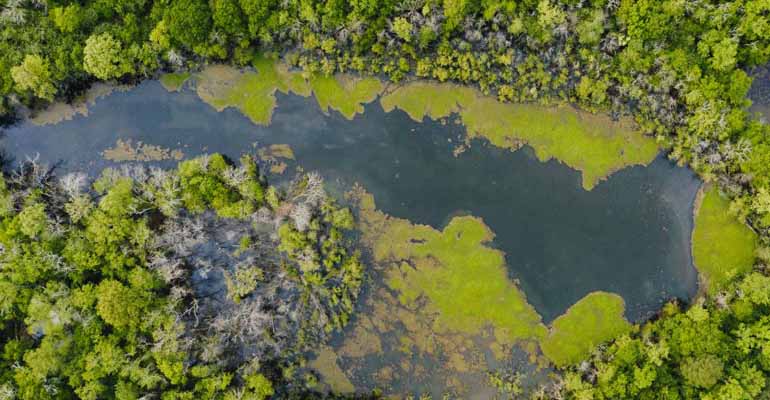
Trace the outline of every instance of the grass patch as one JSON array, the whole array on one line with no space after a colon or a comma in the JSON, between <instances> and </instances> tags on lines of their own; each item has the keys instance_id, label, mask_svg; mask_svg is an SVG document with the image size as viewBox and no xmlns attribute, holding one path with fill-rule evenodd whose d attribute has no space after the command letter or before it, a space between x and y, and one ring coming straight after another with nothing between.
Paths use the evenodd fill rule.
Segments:
<instances>
[{"instance_id":1,"label":"grass patch","mask_svg":"<svg viewBox=\"0 0 770 400\"><path fill-rule=\"evenodd\" d=\"M161 84L166 90L170 91L179 91L182 87L185 82L191 77L191 73L183 72L181 73L167 73L162 75L159 80Z\"/></svg>"},{"instance_id":2,"label":"grass patch","mask_svg":"<svg viewBox=\"0 0 770 400\"><path fill-rule=\"evenodd\" d=\"M757 243L757 235L747 226L729 213L729 200L720 194L716 186L712 185L699 193L699 200L700 204L696 204L695 217L695 225L693 233L692 246L694 263L701 275L701 281L706 292L710 294L716 293L735 277L751 270L754 262Z\"/></svg>"},{"instance_id":3,"label":"grass patch","mask_svg":"<svg viewBox=\"0 0 770 400\"><path fill-rule=\"evenodd\" d=\"M484 137L497 147L516 149L525 144L532 146L541 162L554 158L582 172L584 189L589 190L612 173L629 165L647 164L655 158L659 150L653 139L639 134L630 119L615 122L605 115L596 115L578 110L570 106L549 107L531 104L515 104L498 102L495 98L481 95L477 90L452 84L418 82L399 87L382 97L381 103L386 112L396 108L402 109L414 119L421 122L425 116L435 119L457 113L466 127L469 137Z\"/></svg>"},{"instance_id":4,"label":"grass patch","mask_svg":"<svg viewBox=\"0 0 770 400\"><path fill-rule=\"evenodd\" d=\"M547 337L541 340L541 347L545 355L556 365L560 367L576 363L586 358L597 345L629 332L633 326L623 318L624 302L622 298L615 294L604 292L593 292L584 297L568 309L566 313L554 320Z\"/></svg>"}]
</instances>

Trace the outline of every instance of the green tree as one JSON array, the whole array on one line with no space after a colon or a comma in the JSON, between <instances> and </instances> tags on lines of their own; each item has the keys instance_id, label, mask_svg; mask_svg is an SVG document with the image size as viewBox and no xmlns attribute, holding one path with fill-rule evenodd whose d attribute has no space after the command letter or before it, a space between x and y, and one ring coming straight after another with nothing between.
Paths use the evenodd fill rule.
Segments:
<instances>
[{"instance_id":1,"label":"green tree","mask_svg":"<svg viewBox=\"0 0 770 400\"><path fill-rule=\"evenodd\" d=\"M147 300L138 292L130 288L115 280L105 280L98 285L97 290L97 302L96 309L99 316L107 323L116 328L121 329L135 327L140 324L142 315L142 310L147 304Z\"/></svg>"},{"instance_id":2,"label":"green tree","mask_svg":"<svg viewBox=\"0 0 770 400\"><path fill-rule=\"evenodd\" d=\"M406 18L402 17L397 17L393 22L393 32L403 40L410 43L412 36L412 29L413 29L412 25Z\"/></svg>"},{"instance_id":3,"label":"green tree","mask_svg":"<svg viewBox=\"0 0 770 400\"><path fill-rule=\"evenodd\" d=\"M687 383L691 385L707 389L715 385L723 375L723 370L724 366L722 362L718 357L711 355L704 355L699 357L692 357L685 360L681 366L681 372Z\"/></svg>"},{"instance_id":4,"label":"green tree","mask_svg":"<svg viewBox=\"0 0 770 400\"><path fill-rule=\"evenodd\" d=\"M230 35L242 34L246 34L246 27L244 21L244 16L242 11L236 0L216 0L212 2L213 12L213 22L215 27Z\"/></svg>"},{"instance_id":5,"label":"green tree","mask_svg":"<svg viewBox=\"0 0 770 400\"><path fill-rule=\"evenodd\" d=\"M56 90L51 75L48 62L39 55L26 55L21 65L11 68L11 72L12 78L19 90L30 90L37 97L48 100L53 100Z\"/></svg>"},{"instance_id":6,"label":"green tree","mask_svg":"<svg viewBox=\"0 0 770 400\"><path fill-rule=\"evenodd\" d=\"M51 10L51 18L53 19L54 23L59 30L64 33L71 33L77 31L82 22L81 7L78 3L68 4L66 7L56 7Z\"/></svg>"},{"instance_id":7,"label":"green tree","mask_svg":"<svg viewBox=\"0 0 770 400\"><path fill-rule=\"evenodd\" d=\"M126 63L123 58L121 43L108 33L92 35L88 38L83 52L84 56L83 64L85 70L98 78L103 80L121 77L126 71Z\"/></svg>"},{"instance_id":8,"label":"green tree","mask_svg":"<svg viewBox=\"0 0 770 400\"><path fill-rule=\"evenodd\" d=\"M202 44L207 40L211 27L211 11L206 1L202 0L174 0L165 15L170 36L175 41L191 49L198 45Z\"/></svg>"}]
</instances>

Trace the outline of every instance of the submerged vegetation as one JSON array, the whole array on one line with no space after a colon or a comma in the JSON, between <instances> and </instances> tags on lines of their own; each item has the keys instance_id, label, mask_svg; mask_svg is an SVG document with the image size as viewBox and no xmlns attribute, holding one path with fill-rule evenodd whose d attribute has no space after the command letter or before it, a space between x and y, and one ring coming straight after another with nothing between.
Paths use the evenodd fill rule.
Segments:
<instances>
[{"instance_id":1,"label":"submerged vegetation","mask_svg":"<svg viewBox=\"0 0 770 400\"><path fill-rule=\"evenodd\" d=\"M550 394L571 398L675 398L750 399L767 392L770 303L766 267L770 259L770 127L753 118L746 95L751 82L747 69L770 61L770 2L766 0L693 1L671 0L521 0L417 0L393 1L295 0L281 1L225 0L116 1L4 0L0 4L0 113L9 121L16 111L43 106L56 99L73 100L94 80L133 81L168 70L184 74L209 62L226 62L268 73L261 52L276 51L305 74L276 80L219 66L202 70L198 91L216 108L237 107L258 124L269 122L276 90L316 95L322 107L330 107L333 98L348 100L339 110L349 118L379 90L373 82L359 86L329 79L337 73L379 74L397 82L414 76L477 86L479 91L504 101L575 102L587 109L633 116L640 130L717 187L706 194L695 236L695 257L709 284L706 296L684 311L673 302L652 322L602 348L587 362L573 368ZM5 181L1 242L2 388L21 398L137 398L142 393L162 394L167 398L263 398L272 394L271 380L289 389L301 383L287 366L276 367L269 362L238 366L219 361L221 345L245 344L236 354L265 356L300 349L345 323L361 279L355 256L341 250L347 217L325 201L314 203L300 189L317 188L308 176L283 198L257 181L248 163L236 168L216 157L183 163L177 172L160 179L158 173L139 177L110 171L94 185L95 193L80 191L82 179L72 177L59 185L35 167ZM263 264L221 272L230 292L225 321L203 327L225 330L250 319L278 321L267 329L242 330L213 343L214 352L205 349L210 329L187 329L199 322L198 307L193 279L183 279L186 263L152 266L159 253L172 260L184 259L187 248L154 247L176 222L192 240L205 220L248 223L237 257L248 257L252 244L263 243L249 219L285 221L269 230L281 247L280 256ZM622 164L648 161L654 149L648 140L633 142L629 148L589 140L595 136L572 136L573 120L539 133L531 126L513 136L486 118L490 112L509 113L503 105L484 103L483 112L462 116L472 135L486 133L493 143L512 148L527 140L543 159L555 157L583 171L587 189ZM736 241L750 234L716 235L709 225L722 224L728 232L743 230L710 210L724 208L718 190L730 198L733 213L759 235L758 259ZM445 115L463 103L448 96L421 110L403 102L399 105L414 115ZM299 310L278 307L278 288L296 290ZM303 328L283 336L265 332L294 324ZM66 107L56 115L84 113L83 107ZM454 305L434 293L433 299L448 311ZM166 79L175 88L181 78ZM567 316L560 325L575 326ZM422 245L409 243L400 252ZM578 360L571 354L558 360ZM503 122L519 127L520 120Z\"/></svg>"},{"instance_id":2,"label":"submerged vegetation","mask_svg":"<svg viewBox=\"0 0 770 400\"><path fill-rule=\"evenodd\" d=\"M264 399L276 392L305 391L304 380L297 370L305 350L347 323L362 282L363 268L343 234L354 224L349 210L337 207L325 194L318 174L300 175L285 191L264 183L251 156L244 156L238 167L217 154L181 162L174 172L136 166L105 170L90 189L85 175L71 174L59 178L32 162L1 180L2 212L0 231L2 250L0 313L3 350L0 387L3 395L25 399L84 398L132 399L150 396L166 399L218 398L223 399Z\"/></svg>"}]
</instances>

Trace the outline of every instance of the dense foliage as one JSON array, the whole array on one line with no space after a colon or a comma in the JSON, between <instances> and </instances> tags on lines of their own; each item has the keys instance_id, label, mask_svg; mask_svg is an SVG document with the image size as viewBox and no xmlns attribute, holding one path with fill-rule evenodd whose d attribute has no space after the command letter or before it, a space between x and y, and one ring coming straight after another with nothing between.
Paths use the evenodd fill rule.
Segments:
<instances>
[{"instance_id":1,"label":"dense foliage","mask_svg":"<svg viewBox=\"0 0 770 400\"><path fill-rule=\"evenodd\" d=\"M71 98L93 79L133 79L154 75L158 69L193 69L203 61L225 60L247 66L258 51L279 51L291 62L313 74L352 70L399 80L411 75L474 84L505 101L573 101L591 109L633 114L643 130L671 149L670 157L692 166L704 179L717 181L733 200L733 211L760 233L765 246L770 240L770 128L750 116L746 94L751 82L747 70L770 60L770 0L379 0L82 0L3 0L0 13L0 92L5 116L18 104L39 105L57 97ZM52 197L17 183L7 188L7 201L3 243L13 274L3 269L3 296L5 328L13 340L4 344L6 365L24 365L4 373L25 393L47 393L45 388L69 387L84 393L175 385L189 389L194 382L211 382L219 372L191 372L172 378L178 355L147 351L153 331L164 327L167 287L144 269L152 226L131 182L117 179L97 204L79 196L64 204L52 203ZM576 397L642 397L660 393L676 397L752 398L765 386L768 303L762 299L764 278L755 274L683 314L669 307L662 317L634 336L617 341L578 374L568 375L566 389ZM205 174L186 179L180 169L180 183L190 191L180 202L195 213L212 206L223 216L243 216L264 200L254 192L220 191L226 184ZM280 229L287 253L301 259L297 246L307 246L300 226L315 237L338 218L327 211L324 221ZM295 275L314 285L335 269L322 263L309 268L304 261L297 263ZM97 301L100 290L132 300L126 309ZM95 357L108 357L117 346L129 356L129 364L116 364ZM77 332L63 344L54 347L50 339L64 328ZM155 372L156 381L139 382L143 367ZM335 251L321 248L316 253L338 262ZM149 202L159 209L178 206L157 203L165 193ZM96 344L105 350L88 358ZM62 270L75 267L64 280ZM57 324L43 318L55 314ZM245 281L257 279L244 272ZM103 336L110 340L88 341Z\"/></svg>"},{"instance_id":2,"label":"dense foliage","mask_svg":"<svg viewBox=\"0 0 770 400\"><path fill-rule=\"evenodd\" d=\"M346 322L360 287L363 272L357 255L349 252L342 232L352 226L351 213L328 200L317 175L302 176L285 192L262 182L254 160L246 155L239 166L231 165L220 155L183 161L175 172L137 166L105 171L89 191L85 175L70 174L58 179L32 162L0 182L0 399L127 399L150 398L175 399L263 399L278 391L305 391L304 381L297 369L309 344L315 343Z\"/></svg>"}]
</instances>

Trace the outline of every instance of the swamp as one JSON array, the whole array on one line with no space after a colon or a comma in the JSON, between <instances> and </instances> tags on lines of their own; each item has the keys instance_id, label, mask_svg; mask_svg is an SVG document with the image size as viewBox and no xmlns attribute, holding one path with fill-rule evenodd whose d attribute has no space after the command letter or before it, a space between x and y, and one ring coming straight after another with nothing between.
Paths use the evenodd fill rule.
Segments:
<instances>
[{"instance_id":1,"label":"swamp","mask_svg":"<svg viewBox=\"0 0 770 400\"><path fill-rule=\"evenodd\" d=\"M286 188L307 172L319 174L332 198L353 210L357 243L363 251L366 278L350 322L320 347L308 350L305 368L320 376L319 388L341 393L382 391L386 394L449 394L487 399L499 390L517 392L545 380L551 365L563 366L580 361L598 344L631 331L634 323L646 322L671 298L687 302L707 283L693 266L693 234L703 184L692 172L669 161L652 140L636 134L633 122L586 113L571 107L505 104L458 85L414 83L394 84L348 76L308 79L278 63L262 59L251 72L216 65L196 74L169 75L131 87L97 87L78 104L54 106L7 130L0 144L14 164L29 160L54 167L58 173L85 173L95 179L104 168L158 167L168 169L185 160L216 153L233 159L252 153L269 182ZM240 265L244 256L214 259L206 246L236 246L233 241L255 228L226 221L198 240L195 265ZM235 292L226 272L194 280L197 291ZM750 267L753 239L745 227L736 223L733 248L749 260L735 269ZM727 207L709 190L703 207L721 215ZM729 220L702 224L730 224Z\"/></svg>"}]
</instances>

